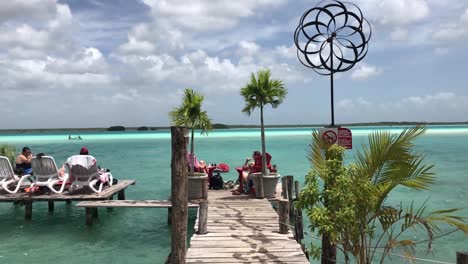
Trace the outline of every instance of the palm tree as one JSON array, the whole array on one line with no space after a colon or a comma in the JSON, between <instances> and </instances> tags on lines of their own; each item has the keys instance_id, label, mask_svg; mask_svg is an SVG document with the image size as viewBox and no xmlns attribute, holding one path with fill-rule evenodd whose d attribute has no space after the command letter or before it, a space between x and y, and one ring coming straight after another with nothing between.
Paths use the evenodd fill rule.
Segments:
<instances>
[{"instance_id":1,"label":"palm tree","mask_svg":"<svg viewBox=\"0 0 468 264\"><path fill-rule=\"evenodd\" d=\"M269 104L274 108L277 108L283 101L287 94L286 88L281 80L274 80L270 79L271 74L269 69L264 70L257 71L257 78L252 72L250 82L241 89L241 95L245 101L245 107L241 110L249 116L250 116L257 106L260 110L261 135L262 149L262 175L267 175L266 170L266 152L264 126L264 116L263 118L264 107Z\"/></svg>"},{"instance_id":2,"label":"palm tree","mask_svg":"<svg viewBox=\"0 0 468 264\"><path fill-rule=\"evenodd\" d=\"M208 116L206 112L201 109L204 98L204 96L189 88L184 90L184 96L182 99L182 104L178 107L174 108L169 114L172 121L174 125L179 126L185 126L191 129L191 145L190 149L191 154L190 167L190 174L194 174L194 129L201 129L201 134L207 133L212 127L211 121Z\"/></svg>"}]
</instances>

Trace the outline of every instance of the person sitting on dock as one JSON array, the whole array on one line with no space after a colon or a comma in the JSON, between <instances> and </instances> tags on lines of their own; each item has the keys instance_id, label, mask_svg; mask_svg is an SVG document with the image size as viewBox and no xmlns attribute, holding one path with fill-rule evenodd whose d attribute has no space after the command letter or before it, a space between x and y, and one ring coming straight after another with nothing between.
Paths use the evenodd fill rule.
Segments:
<instances>
[{"instance_id":1,"label":"person sitting on dock","mask_svg":"<svg viewBox=\"0 0 468 264\"><path fill-rule=\"evenodd\" d=\"M80 150L80 153L78 154L83 155L89 155L89 152L87 148L86 147L82 147Z\"/></svg>"},{"instance_id":2,"label":"person sitting on dock","mask_svg":"<svg viewBox=\"0 0 468 264\"><path fill-rule=\"evenodd\" d=\"M29 147L24 147L21 152L18 156L15 161L15 171L20 174L30 174L32 173L32 169L31 162L33 155Z\"/></svg>"},{"instance_id":3,"label":"person sitting on dock","mask_svg":"<svg viewBox=\"0 0 468 264\"><path fill-rule=\"evenodd\" d=\"M199 163L199 165L198 172L202 172L207 174L209 173L208 170L206 163L204 160L200 160Z\"/></svg>"},{"instance_id":4,"label":"person sitting on dock","mask_svg":"<svg viewBox=\"0 0 468 264\"><path fill-rule=\"evenodd\" d=\"M250 191L254 191L253 184L253 180L248 176L252 174L250 173L255 173L262 172L262 156L260 151L254 151L252 155L253 162L251 158L246 159L242 168L236 168L239 174L238 183L239 181L239 188L233 191L233 195L237 195L243 193L249 192ZM266 153L267 167L269 169L271 169L271 160L272 156L268 153Z\"/></svg>"}]
</instances>

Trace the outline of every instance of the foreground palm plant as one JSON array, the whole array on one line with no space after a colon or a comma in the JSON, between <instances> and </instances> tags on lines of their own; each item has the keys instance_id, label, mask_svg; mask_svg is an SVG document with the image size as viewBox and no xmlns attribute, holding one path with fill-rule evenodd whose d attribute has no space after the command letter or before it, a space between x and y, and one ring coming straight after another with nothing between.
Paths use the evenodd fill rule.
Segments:
<instances>
[{"instance_id":1,"label":"foreground palm plant","mask_svg":"<svg viewBox=\"0 0 468 264\"><path fill-rule=\"evenodd\" d=\"M16 149L15 146L10 145L6 144L4 144L0 146L0 156L4 156L8 158L12 164L13 165L14 165L14 161L16 153Z\"/></svg>"},{"instance_id":2,"label":"foreground palm plant","mask_svg":"<svg viewBox=\"0 0 468 264\"><path fill-rule=\"evenodd\" d=\"M206 111L202 111L202 105L204 98L204 96L196 92L192 89L185 89L183 98L180 107L174 108L169 114L172 121L174 125L179 126L184 126L188 127L191 131L191 143L190 152L192 153L191 158L189 162L190 168L190 174L193 175L194 173L194 159L195 155L194 150L194 129L201 129L201 134L207 133L212 127L211 121L207 115Z\"/></svg>"},{"instance_id":3,"label":"foreground palm plant","mask_svg":"<svg viewBox=\"0 0 468 264\"><path fill-rule=\"evenodd\" d=\"M336 145L327 145L317 133L313 133L313 142L310 146L309 157L313 168L306 177L306 182L296 206L305 209L310 220L312 230L329 237L332 244L336 245L343 253L346 264L353 257L356 263L365 264L378 262L382 263L392 250L402 248L410 257L414 252L414 247L420 243L427 243L427 250L431 251L431 243L437 237L443 236L439 224L443 223L468 233L468 227L465 223L465 218L455 215L458 208L427 212L425 203L417 207L412 201L408 206L401 203L395 206L387 203L387 198L396 187L403 186L416 190L428 190L435 180L435 176L432 171L433 165L424 164L424 156L413 151L413 140L425 132L425 128L417 126L406 130L397 135L386 132L375 132L370 135L368 145L364 146L362 152L357 153L355 163L344 167L343 160L344 148ZM423 230L427 236L425 240L417 241L407 235L410 230ZM315 250L317 258L319 252ZM322 182L324 187L320 187Z\"/></svg>"}]
</instances>

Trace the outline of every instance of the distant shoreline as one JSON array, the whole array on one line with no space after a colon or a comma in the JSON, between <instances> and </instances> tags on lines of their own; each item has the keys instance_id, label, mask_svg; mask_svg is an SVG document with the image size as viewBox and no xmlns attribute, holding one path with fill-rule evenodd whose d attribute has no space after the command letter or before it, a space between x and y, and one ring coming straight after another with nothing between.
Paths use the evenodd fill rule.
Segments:
<instances>
[{"instance_id":1,"label":"distant shoreline","mask_svg":"<svg viewBox=\"0 0 468 264\"><path fill-rule=\"evenodd\" d=\"M74 132L75 135L77 131L78 132L112 132L108 130L110 128L53 128L49 129L43 128L37 129L0 129L0 133L29 133L33 132L37 133L60 132ZM401 126L424 125L468 125L468 121L466 122L384 122L362 123L335 124L338 126L348 127L363 126ZM290 124L286 125L265 125L266 128L277 128L310 127L325 127L330 125L328 124ZM250 128L259 128L259 125L235 125L215 124L213 129L227 129ZM151 131L166 130L170 129L170 127L151 127L152 129L143 131ZM125 127L125 131L142 131L137 127Z\"/></svg>"}]
</instances>

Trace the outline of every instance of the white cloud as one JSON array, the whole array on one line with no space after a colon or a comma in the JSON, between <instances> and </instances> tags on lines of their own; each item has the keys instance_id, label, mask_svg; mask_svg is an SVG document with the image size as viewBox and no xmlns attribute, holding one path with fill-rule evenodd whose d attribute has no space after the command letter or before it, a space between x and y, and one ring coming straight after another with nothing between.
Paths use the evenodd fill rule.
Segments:
<instances>
[{"instance_id":1,"label":"white cloud","mask_svg":"<svg viewBox=\"0 0 468 264\"><path fill-rule=\"evenodd\" d=\"M432 38L437 41L443 41L456 40L462 38L466 33L465 29L456 24L448 24L443 26L437 30L433 33Z\"/></svg>"},{"instance_id":2,"label":"white cloud","mask_svg":"<svg viewBox=\"0 0 468 264\"><path fill-rule=\"evenodd\" d=\"M257 1L245 0L229 1L231 0L220 0L216 1L208 0L191 1L181 0L143 0L144 3L151 7L153 15L158 19L167 18L177 25L186 28L197 31L216 30L231 28L237 25L240 18L253 16L258 8L267 8L280 6L286 2L285 0L261 0Z\"/></svg>"},{"instance_id":3,"label":"white cloud","mask_svg":"<svg viewBox=\"0 0 468 264\"><path fill-rule=\"evenodd\" d=\"M397 41L402 41L407 40L408 36L408 30L400 27L398 27L393 31L391 33L391 39Z\"/></svg>"},{"instance_id":4,"label":"white cloud","mask_svg":"<svg viewBox=\"0 0 468 264\"><path fill-rule=\"evenodd\" d=\"M375 66L364 64L360 64L357 69L354 70L351 75L351 79L358 80L362 80L366 79L379 75L382 71L382 70Z\"/></svg>"},{"instance_id":5,"label":"white cloud","mask_svg":"<svg viewBox=\"0 0 468 264\"><path fill-rule=\"evenodd\" d=\"M128 42L123 44L119 47L119 52L126 54L134 54L145 55L153 53L155 51L155 47L154 46L151 42L143 40L138 40L134 37L133 36L129 36Z\"/></svg>"},{"instance_id":6,"label":"white cloud","mask_svg":"<svg viewBox=\"0 0 468 264\"><path fill-rule=\"evenodd\" d=\"M467 7L464 11L464 12L461 17L460 20L462 23L468 23L468 9Z\"/></svg>"},{"instance_id":7,"label":"white cloud","mask_svg":"<svg viewBox=\"0 0 468 264\"><path fill-rule=\"evenodd\" d=\"M0 9L0 23L1 23L10 19L20 19L27 20L46 21L56 16L57 8L57 0L9 0L7 1L2 1L2 5Z\"/></svg>"},{"instance_id":8,"label":"white cloud","mask_svg":"<svg viewBox=\"0 0 468 264\"><path fill-rule=\"evenodd\" d=\"M56 73L79 74L91 73L92 74L98 74L105 73L108 67L105 59L102 54L98 49L94 48L87 48L77 53L72 55L70 59L58 58L49 57L46 65L44 70Z\"/></svg>"},{"instance_id":9,"label":"white cloud","mask_svg":"<svg viewBox=\"0 0 468 264\"><path fill-rule=\"evenodd\" d=\"M364 15L372 18L384 25L405 25L411 23L420 21L426 18L430 15L430 8L426 0L359 0L356 4L363 9Z\"/></svg>"},{"instance_id":10,"label":"white cloud","mask_svg":"<svg viewBox=\"0 0 468 264\"><path fill-rule=\"evenodd\" d=\"M297 58L297 49L294 43L292 45L288 47L284 45L283 45L276 47L276 52L282 57L288 59L292 59Z\"/></svg>"},{"instance_id":11,"label":"white cloud","mask_svg":"<svg viewBox=\"0 0 468 264\"><path fill-rule=\"evenodd\" d=\"M255 42L241 41L239 44L238 54L242 56L251 56L255 54L259 51L260 48Z\"/></svg>"}]
</instances>

